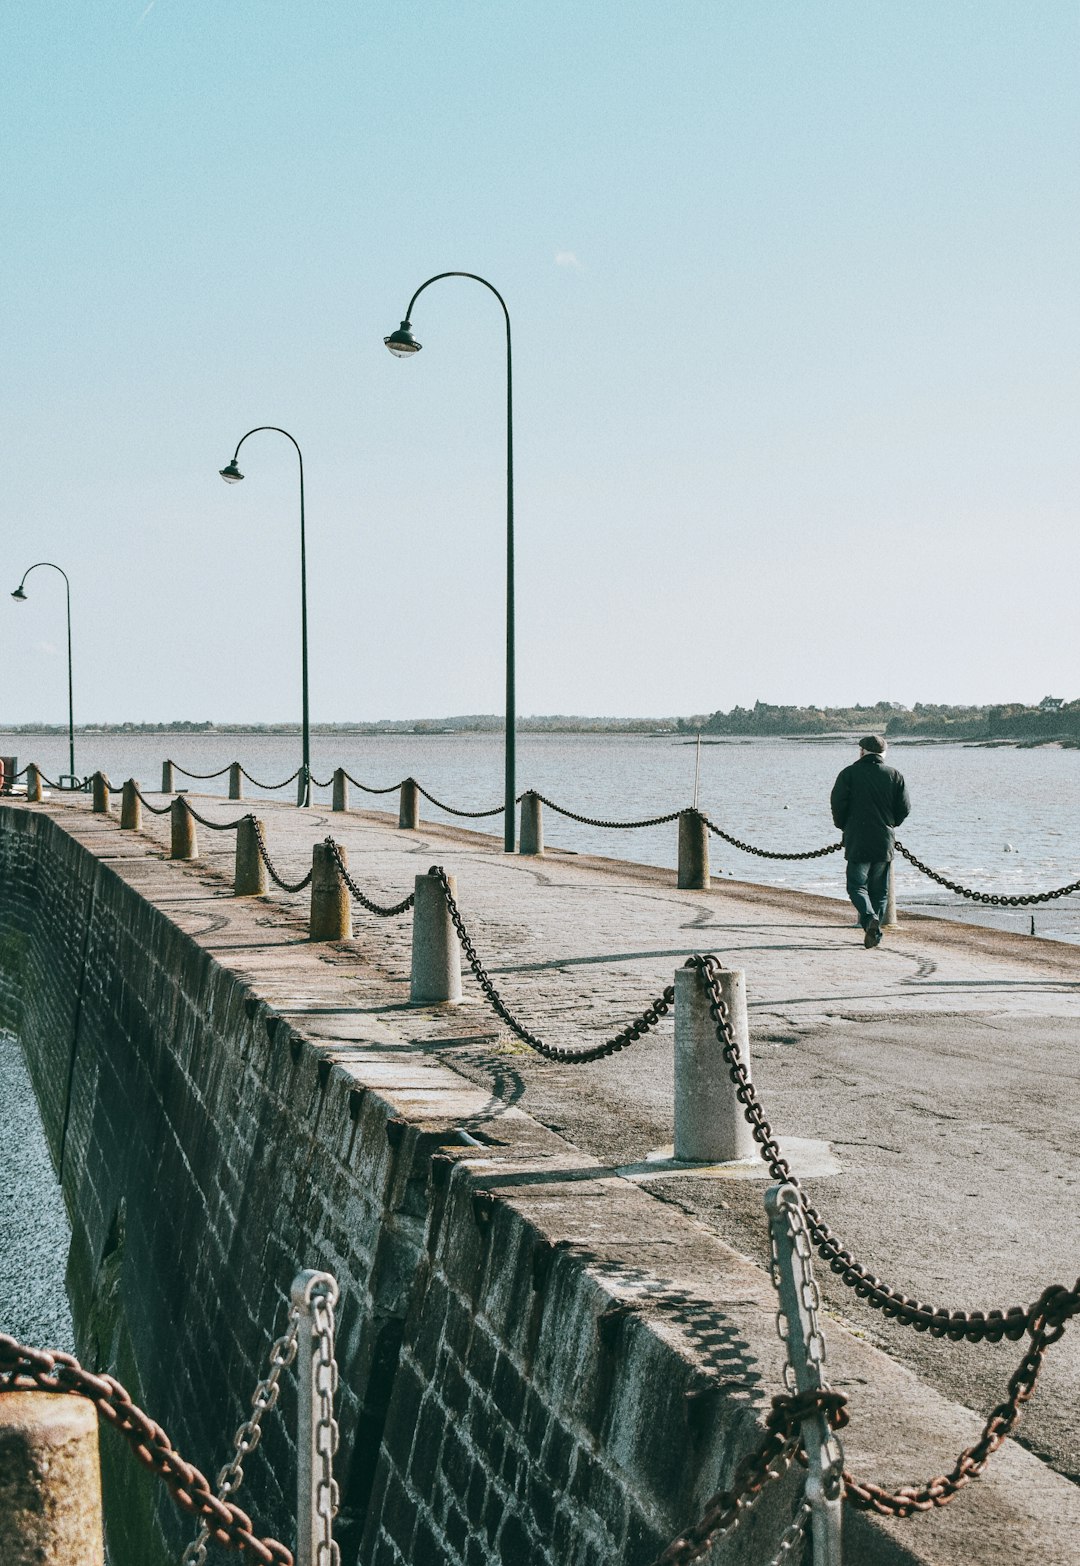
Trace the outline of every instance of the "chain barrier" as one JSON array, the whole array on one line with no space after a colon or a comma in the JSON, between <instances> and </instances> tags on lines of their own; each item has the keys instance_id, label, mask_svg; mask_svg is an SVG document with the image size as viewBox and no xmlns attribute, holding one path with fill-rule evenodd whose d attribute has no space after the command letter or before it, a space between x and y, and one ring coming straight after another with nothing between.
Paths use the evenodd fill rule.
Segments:
<instances>
[{"instance_id":1,"label":"chain barrier","mask_svg":"<svg viewBox=\"0 0 1080 1566\"><path fill-rule=\"evenodd\" d=\"M314 1566L340 1566L340 1549L333 1537L333 1523L339 1509L339 1487L333 1476L333 1460L339 1446L339 1428L334 1413L334 1400L338 1387L338 1369L334 1353L335 1331L334 1301L337 1296L319 1292L312 1296L312 1315L317 1344L313 1367L314 1388L318 1405L318 1416L315 1428L315 1453L318 1466L314 1508L318 1534Z\"/></svg>"},{"instance_id":2,"label":"chain barrier","mask_svg":"<svg viewBox=\"0 0 1080 1566\"><path fill-rule=\"evenodd\" d=\"M172 808L172 802L161 807L153 805L142 793L136 784L135 793L141 804L153 814L158 815L165 815L170 813Z\"/></svg>"},{"instance_id":3,"label":"chain barrier","mask_svg":"<svg viewBox=\"0 0 1080 1566\"><path fill-rule=\"evenodd\" d=\"M794 852L781 852L764 850L743 841L729 834L719 827L706 815L699 813L708 830L732 846L751 855L765 859L790 861L810 860L830 855L841 850L843 846L841 841L812 851Z\"/></svg>"},{"instance_id":4,"label":"chain barrier","mask_svg":"<svg viewBox=\"0 0 1080 1566\"><path fill-rule=\"evenodd\" d=\"M269 791L279 790L287 787L299 777L304 768L298 767L290 776L280 783L263 783L256 779L241 765L239 769L243 777L255 787Z\"/></svg>"},{"instance_id":5,"label":"chain barrier","mask_svg":"<svg viewBox=\"0 0 1080 1566\"><path fill-rule=\"evenodd\" d=\"M293 1566L293 1555L287 1546L272 1537L259 1538L254 1532L251 1518L233 1502L213 1494L208 1480L199 1469L185 1461L177 1452L165 1432L134 1403L125 1388L110 1375L89 1373L73 1356L63 1352L28 1348L9 1336L0 1333L0 1393L15 1390L78 1394L93 1402L100 1416L126 1439L139 1462L164 1481L179 1508L209 1523L209 1539L230 1549L249 1553L263 1566Z\"/></svg>"},{"instance_id":6,"label":"chain barrier","mask_svg":"<svg viewBox=\"0 0 1080 1566\"><path fill-rule=\"evenodd\" d=\"M388 907L381 906L369 899L351 876L341 854L340 847L332 836L328 836L324 841L346 886L354 899L368 911L380 917L392 917L405 912L414 906L415 894L411 893L399 903Z\"/></svg>"},{"instance_id":7,"label":"chain barrier","mask_svg":"<svg viewBox=\"0 0 1080 1566\"><path fill-rule=\"evenodd\" d=\"M599 828L621 829L628 830L650 827L665 824L677 820L681 812L676 811L656 817L630 821L614 821L588 817L568 810L535 791L532 791L539 802L556 813L578 823Z\"/></svg>"},{"instance_id":8,"label":"chain barrier","mask_svg":"<svg viewBox=\"0 0 1080 1566\"><path fill-rule=\"evenodd\" d=\"M393 785L379 788L367 785L356 779L350 774L342 769L343 776L351 783L362 791L374 795L383 795L392 793L399 790L404 779Z\"/></svg>"},{"instance_id":9,"label":"chain barrier","mask_svg":"<svg viewBox=\"0 0 1080 1566\"><path fill-rule=\"evenodd\" d=\"M293 1363L297 1355L299 1310L293 1305L289 1310L285 1333L272 1344L269 1354L269 1374L258 1383L251 1400L252 1415L240 1425L234 1436L234 1456L218 1473L216 1481L218 1499L224 1501L239 1490L244 1480L243 1462L258 1445L262 1436L261 1424L263 1417L276 1406L280 1391L279 1382L282 1371ZM211 1531L210 1523L204 1518L195 1538L181 1556L181 1566L205 1566Z\"/></svg>"},{"instance_id":10,"label":"chain barrier","mask_svg":"<svg viewBox=\"0 0 1080 1566\"><path fill-rule=\"evenodd\" d=\"M189 779L200 781L208 781L224 775L229 772L231 764L228 764L224 767L214 772L203 774L187 770L175 762L171 762L174 771Z\"/></svg>"},{"instance_id":11,"label":"chain barrier","mask_svg":"<svg viewBox=\"0 0 1080 1566\"><path fill-rule=\"evenodd\" d=\"M218 823L210 820L200 814L185 800L186 808L195 821L211 830L218 831L231 831L236 830L246 821L254 820L254 816L250 812L233 821L225 823Z\"/></svg>"},{"instance_id":12,"label":"chain barrier","mask_svg":"<svg viewBox=\"0 0 1080 1566\"><path fill-rule=\"evenodd\" d=\"M483 810L461 810L447 805L433 796L414 779L411 780L416 784L417 792L436 807L451 815L463 818L478 819L491 817L505 813L505 805Z\"/></svg>"},{"instance_id":13,"label":"chain barrier","mask_svg":"<svg viewBox=\"0 0 1080 1566\"><path fill-rule=\"evenodd\" d=\"M803 1209L816 1249L842 1282L889 1319L939 1338L976 1343L1020 1340L1035 1324L1043 1304L966 1312L930 1305L908 1296L881 1281L845 1247L804 1194ZM720 965L715 957L698 955L688 962L697 968L708 993L710 1014L716 1026L716 1035L740 1104L772 1177L782 1183L790 1183L801 1190L800 1182L783 1156L741 1055L717 976ZM1070 1292L1057 1287L1059 1320L1080 1313L1080 1278Z\"/></svg>"},{"instance_id":14,"label":"chain barrier","mask_svg":"<svg viewBox=\"0 0 1080 1566\"><path fill-rule=\"evenodd\" d=\"M310 784L314 787L324 788L332 786L333 781L333 777L325 781L320 780L311 775L309 779Z\"/></svg>"},{"instance_id":15,"label":"chain barrier","mask_svg":"<svg viewBox=\"0 0 1080 1566\"><path fill-rule=\"evenodd\" d=\"M305 876L297 883L290 883L282 877L270 858L266 845L261 826L256 818L252 817L252 821L257 851L271 879L283 890L290 893L300 893L312 882L313 870L309 869Z\"/></svg>"},{"instance_id":16,"label":"chain barrier","mask_svg":"<svg viewBox=\"0 0 1080 1566\"><path fill-rule=\"evenodd\" d=\"M895 844L896 850L918 870L932 880L958 895L981 904L1008 907L1030 906L1048 902L1080 891L1080 880L1043 893L1010 895L980 892L950 880L926 865L897 840Z\"/></svg>"},{"instance_id":17,"label":"chain barrier","mask_svg":"<svg viewBox=\"0 0 1080 1566\"><path fill-rule=\"evenodd\" d=\"M674 985L670 986L637 1017L614 1037L600 1044L579 1049L570 1049L546 1043L520 1023L502 999L481 962L466 928L443 866L431 866L429 873L439 879L449 912L463 950L478 983L492 1008L517 1037L545 1058L562 1063L582 1063L601 1059L618 1052L645 1036L674 1003Z\"/></svg>"}]
</instances>

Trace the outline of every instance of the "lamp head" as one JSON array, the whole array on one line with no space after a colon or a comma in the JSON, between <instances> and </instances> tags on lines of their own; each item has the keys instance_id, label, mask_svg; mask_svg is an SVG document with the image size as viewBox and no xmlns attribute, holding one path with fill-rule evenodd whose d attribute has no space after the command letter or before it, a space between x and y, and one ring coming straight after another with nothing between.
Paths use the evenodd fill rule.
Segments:
<instances>
[{"instance_id":1,"label":"lamp head","mask_svg":"<svg viewBox=\"0 0 1080 1566\"><path fill-rule=\"evenodd\" d=\"M26 601L27 596L24 591L22 585L21 585L12 592L11 596L17 601L21 602Z\"/></svg>"},{"instance_id":2,"label":"lamp head","mask_svg":"<svg viewBox=\"0 0 1080 1566\"><path fill-rule=\"evenodd\" d=\"M422 346L413 336L410 320L402 321L399 329L383 339L385 344L392 354L398 357L406 357L414 355L420 351Z\"/></svg>"},{"instance_id":3,"label":"lamp head","mask_svg":"<svg viewBox=\"0 0 1080 1566\"><path fill-rule=\"evenodd\" d=\"M226 467L220 470L220 475L224 481L231 484L240 482L244 477L237 465L235 457Z\"/></svg>"}]
</instances>

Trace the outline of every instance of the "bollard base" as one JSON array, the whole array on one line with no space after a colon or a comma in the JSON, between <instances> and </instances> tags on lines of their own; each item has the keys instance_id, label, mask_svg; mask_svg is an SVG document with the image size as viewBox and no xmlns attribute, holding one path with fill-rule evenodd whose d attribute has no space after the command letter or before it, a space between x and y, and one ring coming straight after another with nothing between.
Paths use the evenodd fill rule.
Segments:
<instances>
[{"instance_id":1,"label":"bollard base","mask_svg":"<svg viewBox=\"0 0 1080 1566\"><path fill-rule=\"evenodd\" d=\"M673 1145L669 1144L647 1153L644 1161L620 1167L616 1172L622 1177L639 1183L676 1174L699 1178L738 1181L769 1180L773 1178L761 1155L724 1162L701 1162L675 1158ZM842 1166L830 1143L813 1139L785 1138L780 1140L781 1151L795 1174L802 1178L822 1178L842 1173Z\"/></svg>"}]
</instances>

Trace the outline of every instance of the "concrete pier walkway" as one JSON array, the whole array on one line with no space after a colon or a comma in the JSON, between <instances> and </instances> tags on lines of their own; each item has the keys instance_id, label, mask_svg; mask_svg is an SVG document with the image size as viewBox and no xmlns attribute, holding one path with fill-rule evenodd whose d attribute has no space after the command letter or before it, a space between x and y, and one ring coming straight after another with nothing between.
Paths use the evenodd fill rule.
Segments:
<instances>
[{"instance_id":1,"label":"concrete pier walkway","mask_svg":"<svg viewBox=\"0 0 1080 1566\"><path fill-rule=\"evenodd\" d=\"M310 867L312 845L330 833L348 849L351 874L377 902L397 902L434 862L457 876L459 906L481 956L510 1008L532 1029L554 1044L587 1044L613 1035L660 992L689 954L710 951L747 974L754 1080L778 1134L830 1144L835 1172L805 1179L826 1221L880 1278L920 1299L962 1310L1028 1304L1051 1282L1072 1285L1080 1268L1077 1221L1080 948L926 919L908 919L875 951L865 951L847 903L724 881L703 892L676 891L673 873L551 851L541 860L504 855L497 839L427 824L407 833L382 813L304 811L259 800L270 855L289 879ZM648 1169L649 1159L672 1141L671 1023L613 1058L582 1067L549 1063L512 1038L467 975L460 1007L409 1008L410 918L380 919L356 908L354 940L314 949L306 941L307 892L292 897L273 888L252 924L251 903L230 900L234 835L199 828L200 860L178 866L173 917L302 1029L323 1040L437 1057L488 1091L485 1138L498 1143L500 1118L521 1109L589 1155L681 1210L758 1264L767 1260L763 1181ZM852 1403L851 1465L882 1482L920 1481L949 1467L1003 1393L1024 1346L942 1343L884 1321L818 1265L830 1325L830 1354ZM1040 1465L1008 1446L989 1466L1031 1487L1032 1515L1080 1516L1080 1322L1053 1348L1016 1434ZM965 1532L963 1495L942 1515L895 1525L895 1538L927 1540L927 1560L1029 1559L1006 1548L981 1556ZM168 817L143 816L145 828L94 846L130 859L167 853ZM900 1459L879 1436L883 1408L901 1429L905 1398L919 1406L918 1439ZM892 1385L870 1385L852 1340L882 1348L900 1369ZM249 806L191 794L199 812L224 823ZM52 801L46 808L60 816L89 816L84 801ZM1041 1465L1063 1477L1039 1496ZM327 982L312 974L311 951L320 950ZM864 1442L872 1407L874 1439Z\"/></svg>"}]
</instances>

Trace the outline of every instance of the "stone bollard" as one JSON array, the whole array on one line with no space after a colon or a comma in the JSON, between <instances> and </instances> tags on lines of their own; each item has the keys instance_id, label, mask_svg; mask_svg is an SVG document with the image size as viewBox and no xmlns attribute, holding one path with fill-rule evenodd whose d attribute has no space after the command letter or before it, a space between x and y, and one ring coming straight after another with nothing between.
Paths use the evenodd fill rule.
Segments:
<instances>
[{"instance_id":1,"label":"stone bollard","mask_svg":"<svg viewBox=\"0 0 1080 1566\"><path fill-rule=\"evenodd\" d=\"M265 822L253 816L247 816L241 819L237 829L235 856L234 895L243 896L264 896L269 888L266 867L259 849L258 834L265 829Z\"/></svg>"},{"instance_id":2,"label":"stone bollard","mask_svg":"<svg viewBox=\"0 0 1080 1566\"><path fill-rule=\"evenodd\" d=\"M77 1395L26 1391L9 1391L0 1396L0 1560L7 1566L101 1566L104 1559L98 1437L98 1414L92 1402Z\"/></svg>"},{"instance_id":3,"label":"stone bollard","mask_svg":"<svg viewBox=\"0 0 1080 1566\"><path fill-rule=\"evenodd\" d=\"M415 877L415 900L413 913L410 1003L416 1005L460 1002L462 995L460 944L450 916L440 878L430 874ZM456 896L456 878L448 875L447 879L452 895Z\"/></svg>"},{"instance_id":4,"label":"stone bollard","mask_svg":"<svg viewBox=\"0 0 1080 1566\"><path fill-rule=\"evenodd\" d=\"M198 851L196 824L185 799L182 795L174 799L170 808L171 838L171 858L177 860L189 860L197 857Z\"/></svg>"},{"instance_id":5,"label":"stone bollard","mask_svg":"<svg viewBox=\"0 0 1080 1566\"><path fill-rule=\"evenodd\" d=\"M27 767L26 776L26 798L28 802L41 802L43 797L42 790L42 776L39 768L31 762Z\"/></svg>"},{"instance_id":6,"label":"stone bollard","mask_svg":"<svg viewBox=\"0 0 1080 1566\"><path fill-rule=\"evenodd\" d=\"M175 792L174 780L174 765L171 760L165 760L162 765L161 793L166 794L170 794Z\"/></svg>"},{"instance_id":7,"label":"stone bollard","mask_svg":"<svg viewBox=\"0 0 1080 1566\"><path fill-rule=\"evenodd\" d=\"M521 802L519 848L519 854L541 856L544 852L542 805L538 795L531 790L524 793Z\"/></svg>"},{"instance_id":8,"label":"stone bollard","mask_svg":"<svg viewBox=\"0 0 1080 1566\"><path fill-rule=\"evenodd\" d=\"M232 763L229 768L229 789L228 796L230 800L241 800L243 796L243 789L241 767L239 763Z\"/></svg>"},{"instance_id":9,"label":"stone bollard","mask_svg":"<svg viewBox=\"0 0 1080 1566\"><path fill-rule=\"evenodd\" d=\"M697 969L688 966L677 970L675 977L674 1154L675 1160L710 1163L745 1160L757 1157L758 1150L725 1063L710 1013L708 996ZM750 1060L744 972L724 970L717 975L742 1058L749 1072Z\"/></svg>"},{"instance_id":10,"label":"stone bollard","mask_svg":"<svg viewBox=\"0 0 1080 1566\"><path fill-rule=\"evenodd\" d=\"M417 830L419 823L419 791L417 781L409 777L400 784L399 829Z\"/></svg>"},{"instance_id":11,"label":"stone bollard","mask_svg":"<svg viewBox=\"0 0 1080 1566\"><path fill-rule=\"evenodd\" d=\"M134 779L128 779L123 785L122 791L121 814L120 824L122 829L129 830L137 830L141 828L141 803Z\"/></svg>"},{"instance_id":12,"label":"stone bollard","mask_svg":"<svg viewBox=\"0 0 1080 1566\"><path fill-rule=\"evenodd\" d=\"M332 790L332 812L344 812L349 810L349 798L348 779L343 768L338 768L333 771Z\"/></svg>"},{"instance_id":13,"label":"stone bollard","mask_svg":"<svg viewBox=\"0 0 1080 1566\"><path fill-rule=\"evenodd\" d=\"M107 775L97 770L92 776L92 813L109 813L111 808L110 785Z\"/></svg>"},{"instance_id":14,"label":"stone bollard","mask_svg":"<svg viewBox=\"0 0 1080 1566\"><path fill-rule=\"evenodd\" d=\"M894 928L898 924L896 907L895 886L895 859L889 863L887 904L884 924L884 928Z\"/></svg>"},{"instance_id":15,"label":"stone bollard","mask_svg":"<svg viewBox=\"0 0 1080 1566\"><path fill-rule=\"evenodd\" d=\"M710 882L708 829L701 813L694 808L680 811L678 821L678 875L677 884L680 889L708 889Z\"/></svg>"},{"instance_id":16,"label":"stone bollard","mask_svg":"<svg viewBox=\"0 0 1080 1566\"><path fill-rule=\"evenodd\" d=\"M329 847L324 843L316 843L313 848L309 935L312 941L348 940L352 938L351 914L351 896ZM347 850L338 844L342 861L347 865Z\"/></svg>"}]
</instances>

